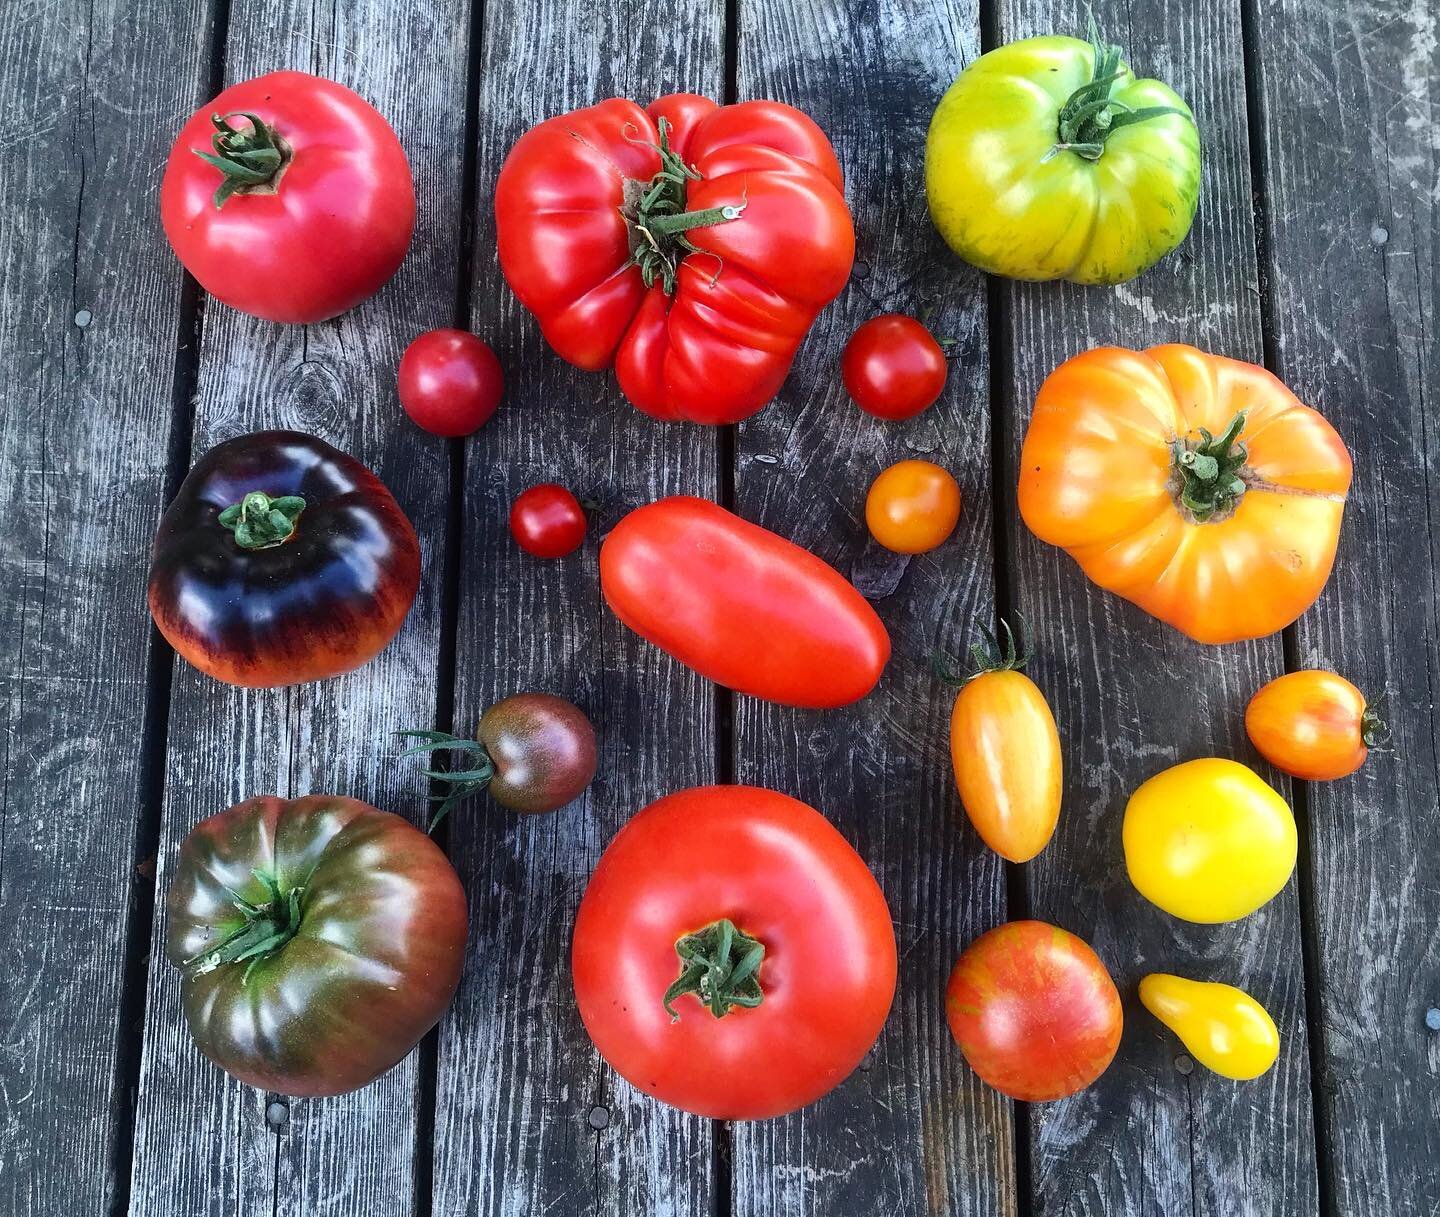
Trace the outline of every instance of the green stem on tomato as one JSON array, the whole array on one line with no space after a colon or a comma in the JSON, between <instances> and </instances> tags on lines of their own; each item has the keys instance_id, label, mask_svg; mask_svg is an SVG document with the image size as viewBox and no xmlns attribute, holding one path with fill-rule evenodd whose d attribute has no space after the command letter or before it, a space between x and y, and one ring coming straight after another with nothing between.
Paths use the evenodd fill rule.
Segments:
<instances>
[{"instance_id":1,"label":"green stem on tomato","mask_svg":"<svg viewBox=\"0 0 1440 1217\"><path fill-rule=\"evenodd\" d=\"M680 974L664 993L663 1006L674 1022L680 1018L672 1004L683 995L692 994L717 1018L722 1018L735 1007L754 1008L762 1003L764 994L759 981L759 970L766 954L763 942L738 929L729 919L721 919L694 933L681 936L674 947L681 964Z\"/></svg>"},{"instance_id":2,"label":"green stem on tomato","mask_svg":"<svg viewBox=\"0 0 1440 1217\"><path fill-rule=\"evenodd\" d=\"M257 115L247 112L236 112L226 115L212 114L211 121L216 130L212 136L213 153L192 148L193 153L221 171L224 176L213 196L214 207L221 208L232 195L273 189L292 158L293 151L283 138ZM234 127L230 120L238 117L247 120L248 126Z\"/></svg>"},{"instance_id":3,"label":"green stem on tomato","mask_svg":"<svg viewBox=\"0 0 1440 1217\"><path fill-rule=\"evenodd\" d=\"M1114 132L1126 126L1168 115L1189 116L1182 110L1171 106L1132 107L1112 97L1111 89L1126 76L1120 47L1101 40L1092 13L1088 20L1088 37L1094 51L1091 79L1072 93L1060 110L1057 125L1057 142L1047 157L1067 150L1089 160L1098 160L1103 155L1106 141Z\"/></svg>"},{"instance_id":4,"label":"green stem on tomato","mask_svg":"<svg viewBox=\"0 0 1440 1217\"><path fill-rule=\"evenodd\" d=\"M277 954L298 932L302 920L303 886L282 891L276 877L256 869L251 872L266 888L270 899L258 904L251 903L231 892L233 906L244 916L243 923L216 944L185 961L184 968L192 977L203 975L222 966L243 962L248 963L241 984L247 983L253 969L262 961Z\"/></svg>"},{"instance_id":5,"label":"green stem on tomato","mask_svg":"<svg viewBox=\"0 0 1440 1217\"><path fill-rule=\"evenodd\" d=\"M1247 448L1237 440L1246 422L1246 411L1241 410L1232 419L1223 434L1214 437L1206 428L1198 428L1200 439L1177 438L1173 441L1172 488L1179 505L1188 511L1198 524L1225 517L1233 511L1246 489L1242 475L1248 456Z\"/></svg>"},{"instance_id":6,"label":"green stem on tomato","mask_svg":"<svg viewBox=\"0 0 1440 1217\"><path fill-rule=\"evenodd\" d=\"M970 653L973 669L967 672L957 672L955 663L943 650L937 649L932 655L932 670L937 677L946 683L958 686L966 684L977 677L992 672L1023 670L1033 653L1024 644L1023 618L1017 611L1014 615L1017 625L1013 630L1008 622L1001 618L1000 624L1005 640L1002 645L998 634L981 618L977 618L975 628L982 637L970 644Z\"/></svg>"},{"instance_id":7,"label":"green stem on tomato","mask_svg":"<svg viewBox=\"0 0 1440 1217\"><path fill-rule=\"evenodd\" d=\"M487 789L495 774L495 767L487 749L478 739L455 736L444 732L411 729L398 732L401 737L415 738L425 741L402 752L401 758L443 751L455 751L467 755L472 767L462 770L422 770L422 775L445 786L445 792L431 797L431 801L440 804L426 829L431 833L458 802Z\"/></svg>"},{"instance_id":8,"label":"green stem on tomato","mask_svg":"<svg viewBox=\"0 0 1440 1217\"><path fill-rule=\"evenodd\" d=\"M221 526L232 532L235 541L242 549L253 550L270 548L283 544L294 534L297 522L306 505L303 497L292 495L273 498L261 491L253 491L246 494L240 503L229 506L219 513L218 520Z\"/></svg>"}]
</instances>

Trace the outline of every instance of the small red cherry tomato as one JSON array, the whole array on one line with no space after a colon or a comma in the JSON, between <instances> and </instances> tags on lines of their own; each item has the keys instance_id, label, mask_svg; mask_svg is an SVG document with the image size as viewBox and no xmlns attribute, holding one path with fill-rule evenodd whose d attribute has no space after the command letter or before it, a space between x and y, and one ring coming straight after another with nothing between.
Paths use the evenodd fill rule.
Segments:
<instances>
[{"instance_id":1,"label":"small red cherry tomato","mask_svg":"<svg viewBox=\"0 0 1440 1217\"><path fill-rule=\"evenodd\" d=\"M1090 946L1076 936L1053 925L1031 920L1006 923L982 935L963 952L951 975L947 992L947 1016L951 1031L971 1067L989 1085L1014 1099L1045 1102L1072 1094L1093 1083L1111 1063L1120 1042L1123 1017L1120 996L1106 968Z\"/></svg>"},{"instance_id":2,"label":"small red cherry tomato","mask_svg":"<svg viewBox=\"0 0 1440 1217\"><path fill-rule=\"evenodd\" d=\"M916 554L929 551L944 542L954 530L961 510L961 494L955 479L938 465L923 460L903 460L882 471L870 486L865 505L866 524L877 543L898 554Z\"/></svg>"},{"instance_id":3,"label":"small red cherry tomato","mask_svg":"<svg viewBox=\"0 0 1440 1217\"><path fill-rule=\"evenodd\" d=\"M1349 775L1361 767L1371 747L1385 743L1389 731L1359 689L1343 677L1328 671L1316 669L1292 672L1270 681L1252 696L1245 713L1246 730L1252 742L1265 759L1288 774L1307 780L1332 780Z\"/></svg>"},{"instance_id":4,"label":"small red cherry tomato","mask_svg":"<svg viewBox=\"0 0 1440 1217\"><path fill-rule=\"evenodd\" d=\"M556 484L542 483L529 489L519 495L512 506L509 518L510 530L521 548L534 556L542 558L559 558L570 554L582 544L587 526L586 513L577 498L568 490Z\"/></svg>"},{"instance_id":5,"label":"small red cherry tomato","mask_svg":"<svg viewBox=\"0 0 1440 1217\"><path fill-rule=\"evenodd\" d=\"M948 369L944 350L926 328L916 319L897 314L885 314L868 320L857 329L845 347L841 360L842 380L849 395L865 411L884 420L902 420L914 416L933 404L944 388Z\"/></svg>"},{"instance_id":6,"label":"small red cherry tomato","mask_svg":"<svg viewBox=\"0 0 1440 1217\"><path fill-rule=\"evenodd\" d=\"M423 333L408 346L399 364L398 389L401 405L412 421L431 434L452 438L469 435L489 420L495 412L503 392L503 372L498 358L485 342L469 332L444 327Z\"/></svg>"}]
</instances>

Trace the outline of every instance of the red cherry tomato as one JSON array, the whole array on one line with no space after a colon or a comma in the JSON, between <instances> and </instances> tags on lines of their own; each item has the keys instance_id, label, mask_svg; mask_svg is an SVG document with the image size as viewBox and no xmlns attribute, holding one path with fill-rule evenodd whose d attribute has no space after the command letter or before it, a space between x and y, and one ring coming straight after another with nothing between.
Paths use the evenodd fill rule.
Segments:
<instances>
[{"instance_id":1,"label":"red cherry tomato","mask_svg":"<svg viewBox=\"0 0 1440 1217\"><path fill-rule=\"evenodd\" d=\"M178 258L212 296L244 312L277 322L312 323L335 316L373 295L397 270L408 248L414 224L415 200L409 163L393 129L367 101L340 84L298 71L281 71L240 83L223 91L186 122L172 148L161 185L160 206L165 233Z\"/></svg>"},{"instance_id":2,"label":"red cherry tomato","mask_svg":"<svg viewBox=\"0 0 1440 1217\"><path fill-rule=\"evenodd\" d=\"M443 328L423 333L408 346L399 364L398 387L400 402L408 416L421 428L438 436L457 437L469 435L493 417L503 392L503 374L499 360L489 346L476 336L463 330Z\"/></svg>"},{"instance_id":3,"label":"red cherry tomato","mask_svg":"<svg viewBox=\"0 0 1440 1217\"><path fill-rule=\"evenodd\" d=\"M875 317L860 326L848 342L841 357L841 377L848 393L861 409L881 419L898 420L910 418L934 403L945 386L948 368L943 348L920 322L904 315L888 314Z\"/></svg>"},{"instance_id":4,"label":"red cherry tomato","mask_svg":"<svg viewBox=\"0 0 1440 1217\"><path fill-rule=\"evenodd\" d=\"M570 554L582 544L587 526L586 513L577 498L568 490L556 484L542 483L529 489L519 495L512 506L509 519L510 530L522 549L539 558L559 558Z\"/></svg>"},{"instance_id":5,"label":"red cherry tomato","mask_svg":"<svg viewBox=\"0 0 1440 1217\"><path fill-rule=\"evenodd\" d=\"M1122 1006L1116 987L1100 959L1084 941L1062 929L1034 920L1004 924L979 937L961 956L952 973L947 992L947 1015L951 1031L972 1068L986 1083L1014 1099L1045 1102L1070 1095L1090 1085L1106 1070L1118 1049L1122 1027Z\"/></svg>"},{"instance_id":6,"label":"red cherry tomato","mask_svg":"<svg viewBox=\"0 0 1440 1217\"><path fill-rule=\"evenodd\" d=\"M579 1014L599 1053L637 1089L689 1112L720 1119L763 1119L785 1114L815 1100L843 1082L875 1042L893 1001L897 966L895 933L883 893L862 859L818 811L781 793L752 786L723 786L687 789L662 798L630 819L603 853L575 917L571 963Z\"/></svg>"}]
</instances>

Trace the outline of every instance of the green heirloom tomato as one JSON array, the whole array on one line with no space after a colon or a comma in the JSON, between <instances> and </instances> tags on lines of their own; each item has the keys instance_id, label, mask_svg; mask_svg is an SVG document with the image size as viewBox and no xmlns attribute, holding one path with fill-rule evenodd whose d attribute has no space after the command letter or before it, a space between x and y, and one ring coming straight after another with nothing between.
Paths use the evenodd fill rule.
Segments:
<instances>
[{"instance_id":1,"label":"green heirloom tomato","mask_svg":"<svg viewBox=\"0 0 1440 1217\"><path fill-rule=\"evenodd\" d=\"M465 898L458 877L438 845L401 818L349 798L317 795L291 801L267 796L248 800L200 823L183 842L167 901L166 953L183 972L182 1004L187 1024L201 1051L225 1071L252 1086L296 1096L336 1095L366 1085L400 1061L440 1017L458 985L467 929Z\"/></svg>"},{"instance_id":2,"label":"green heirloom tomato","mask_svg":"<svg viewBox=\"0 0 1440 1217\"><path fill-rule=\"evenodd\" d=\"M1157 80L1135 78L1115 46L1102 43L1092 30L1092 43L1056 35L1013 42L981 56L955 80L934 114L927 139L926 178L930 213L941 234L959 255L987 272L1027 280L1065 279L1086 284L1112 284L1131 280L1182 242L1196 213L1200 180L1200 141L1190 110L1175 92Z\"/></svg>"}]
</instances>

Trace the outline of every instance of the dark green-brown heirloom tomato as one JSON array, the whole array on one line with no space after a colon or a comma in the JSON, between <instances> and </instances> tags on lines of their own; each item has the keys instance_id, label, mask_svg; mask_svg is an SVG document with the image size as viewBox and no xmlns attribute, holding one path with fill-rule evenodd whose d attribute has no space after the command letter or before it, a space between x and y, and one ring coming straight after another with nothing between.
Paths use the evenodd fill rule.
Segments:
<instances>
[{"instance_id":1,"label":"dark green-brown heirloom tomato","mask_svg":"<svg viewBox=\"0 0 1440 1217\"><path fill-rule=\"evenodd\" d=\"M182 1006L189 1029L201 1051L223 1070L249 1085L293 1096L335 1095L363 1087L396 1065L440 1018L458 985L467 932L466 900L454 868L430 838L398 816L349 798L316 794L295 801L265 796L244 801L200 823L183 842L167 901L166 954L183 973Z\"/></svg>"},{"instance_id":2,"label":"dark green-brown heirloom tomato","mask_svg":"<svg viewBox=\"0 0 1440 1217\"><path fill-rule=\"evenodd\" d=\"M1091 25L1089 42L1063 36L1028 37L979 56L955 81L933 115L926 147L926 186L931 215L942 236L961 257L989 273L1029 280L1065 279L1086 284L1113 284L1132 279L1179 245L1190 228L1197 205L1201 174L1200 140L1190 109L1172 89L1157 80L1136 78L1116 47L1100 38Z\"/></svg>"},{"instance_id":3,"label":"dark green-brown heirloom tomato","mask_svg":"<svg viewBox=\"0 0 1440 1217\"><path fill-rule=\"evenodd\" d=\"M265 431L240 436L217 445L196 463L161 521L154 546L148 591L149 607L158 628L175 650L196 667L219 680L246 687L275 687L320 679L352 670L374 657L397 633L416 596L420 574L420 551L414 528L388 489L361 463L314 436L292 431Z\"/></svg>"},{"instance_id":4,"label":"dark green-brown heirloom tomato","mask_svg":"<svg viewBox=\"0 0 1440 1217\"><path fill-rule=\"evenodd\" d=\"M449 789L432 800L441 803L430 825L432 830L457 802L487 788L500 805L525 814L555 811L580 795L593 779L598 764L594 729L585 714L569 701L548 693L527 692L509 696L489 707L480 718L476 738L470 739L436 731L411 730L399 734L424 741L403 752L402 757L450 750L461 754L460 766L447 771L425 770L423 775L444 783Z\"/></svg>"}]
</instances>

